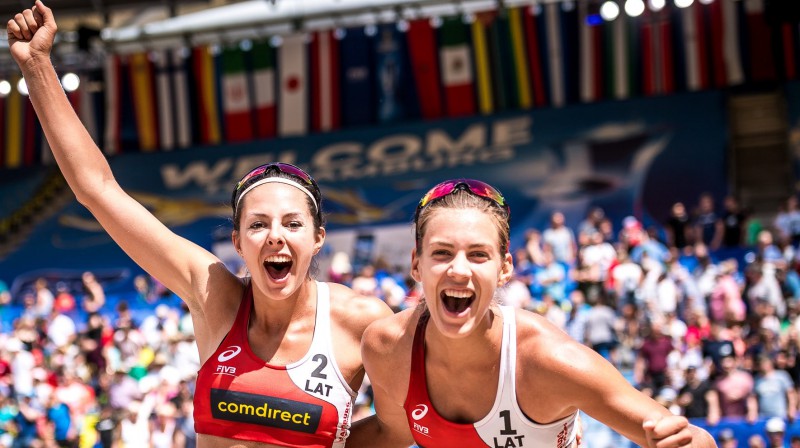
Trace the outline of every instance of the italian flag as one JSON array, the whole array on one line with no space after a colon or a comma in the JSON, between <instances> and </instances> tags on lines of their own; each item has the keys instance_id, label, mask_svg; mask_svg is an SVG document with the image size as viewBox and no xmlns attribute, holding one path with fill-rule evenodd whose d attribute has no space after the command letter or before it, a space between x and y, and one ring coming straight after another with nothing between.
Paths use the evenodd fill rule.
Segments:
<instances>
[{"instance_id":1,"label":"italian flag","mask_svg":"<svg viewBox=\"0 0 800 448\"><path fill-rule=\"evenodd\" d=\"M248 141L253 139L253 127L251 115L250 96L247 75L245 69L244 52L237 46L226 48L223 53L223 75L222 79L225 134L227 141L232 142Z\"/></svg>"}]
</instances>

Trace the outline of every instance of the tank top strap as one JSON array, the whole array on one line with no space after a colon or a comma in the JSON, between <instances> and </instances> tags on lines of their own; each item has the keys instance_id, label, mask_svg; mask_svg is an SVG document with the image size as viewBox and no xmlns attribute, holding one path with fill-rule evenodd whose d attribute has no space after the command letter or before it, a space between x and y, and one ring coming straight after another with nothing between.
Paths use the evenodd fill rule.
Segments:
<instances>
[{"instance_id":1,"label":"tank top strap","mask_svg":"<svg viewBox=\"0 0 800 448\"><path fill-rule=\"evenodd\" d=\"M514 308L506 305L499 306L501 312L503 323L500 366L497 400L516 403L516 389L515 385L516 361L516 321Z\"/></svg>"},{"instance_id":2,"label":"tank top strap","mask_svg":"<svg viewBox=\"0 0 800 448\"><path fill-rule=\"evenodd\" d=\"M316 299L316 309L314 331L310 350L313 352L328 353L331 346L330 342L332 338L330 311L331 307L330 302L330 290L329 285L325 282L315 281L317 290Z\"/></svg>"},{"instance_id":3,"label":"tank top strap","mask_svg":"<svg viewBox=\"0 0 800 448\"><path fill-rule=\"evenodd\" d=\"M418 320L412 345L412 351L410 371L410 378L419 380L416 386L421 395L427 398L428 396L425 367L425 337L426 329L429 318L429 313L425 310L421 314ZM409 392L413 389L409 386Z\"/></svg>"},{"instance_id":4,"label":"tank top strap","mask_svg":"<svg viewBox=\"0 0 800 448\"><path fill-rule=\"evenodd\" d=\"M233 339L237 340L237 344L244 344L249 346L248 339L248 330L253 301L253 294L252 283L248 283L242 296L234 323L223 343L228 342L232 342L228 339Z\"/></svg>"}]
</instances>

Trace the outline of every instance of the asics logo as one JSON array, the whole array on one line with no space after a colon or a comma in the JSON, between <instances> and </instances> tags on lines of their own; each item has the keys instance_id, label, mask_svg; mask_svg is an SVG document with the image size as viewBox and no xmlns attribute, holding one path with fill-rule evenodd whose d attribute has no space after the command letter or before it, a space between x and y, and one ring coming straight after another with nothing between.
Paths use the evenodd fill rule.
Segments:
<instances>
[{"instance_id":1,"label":"asics logo","mask_svg":"<svg viewBox=\"0 0 800 448\"><path fill-rule=\"evenodd\" d=\"M241 347L237 346L230 346L227 350L221 353L218 357L218 362L226 362L233 358L241 352Z\"/></svg>"},{"instance_id":2,"label":"asics logo","mask_svg":"<svg viewBox=\"0 0 800 448\"><path fill-rule=\"evenodd\" d=\"M414 420L419 420L423 418L427 413L428 409L427 405L421 404L420 404L412 411L411 415Z\"/></svg>"}]
</instances>

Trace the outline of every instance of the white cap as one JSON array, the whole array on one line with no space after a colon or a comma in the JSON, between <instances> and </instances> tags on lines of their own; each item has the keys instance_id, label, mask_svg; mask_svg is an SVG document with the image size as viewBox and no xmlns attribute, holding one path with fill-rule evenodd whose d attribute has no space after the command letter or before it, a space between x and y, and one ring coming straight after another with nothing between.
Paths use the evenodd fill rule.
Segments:
<instances>
[{"instance_id":1,"label":"white cap","mask_svg":"<svg viewBox=\"0 0 800 448\"><path fill-rule=\"evenodd\" d=\"M778 417L771 417L766 423L765 428L767 432L785 432L785 424L784 420Z\"/></svg>"}]
</instances>

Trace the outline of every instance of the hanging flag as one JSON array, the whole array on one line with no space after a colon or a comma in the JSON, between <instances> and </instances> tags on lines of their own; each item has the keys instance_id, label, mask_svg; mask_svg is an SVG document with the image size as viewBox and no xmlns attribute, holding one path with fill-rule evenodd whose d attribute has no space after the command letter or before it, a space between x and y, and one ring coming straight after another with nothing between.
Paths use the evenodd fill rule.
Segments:
<instances>
[{"instance_id":1,"label":"hanging flag","mask_svg":"<svg viewBox=\"0 0 800 448\"><path fill-rule=\"evenodd\" d=\"M525 34L523 21L525 20L525 10L528 8L518 7L508 9L508 21L511 45L511 50L513 65L513 77L515 82L517 95L517 106L524 109L530 109L533 105L533 98L530 81L530 77L525 42Z\"/></svg>"},{"instance_id":2,"label":"hanging flag","mask_svg":"<svg viewBox=\"0 0 800 448\"><path fill-rule=\"evenodd\" d=\"M153 69L147 53L141 52L132 54L129 59L131 87L140 147L142 151L148 152L155 151L158 147L158 133L157 110L154 98L155 93L153 75Z\"/></svg>"},{"instance_id":3,"label":"hanging flag","mask_svg":"<svg viewBox=\"0 0 800 448\"><path fill-rule=\"evenodd\" d=\"M175 144L180 148L185 148L189 147L193 144L192 135L193 122L192 117L190 76L188 76L188 64L187 59L184 55L186 49L182 48L170 49L168 54L170 59L170 90L173 95L174 104L172 110Z\"/></svg>"},{"instance_id":4,"label":"hanging flag","mask_svg":"<svg viewBox=\"0 0 800 448\"><path fill-rule=\"evenodd\" d=\"M280 93L278 122L279 134L283 136L304 135L308 130L308 84L305 35L300 34L284 36L282 44L278 51L278 62Z\"/></svg>"},{"instance_id":5,"label":"hanging flag","mask_svg":"<svg viewBox=\"0 0 800 448\"><path fill-rule=\"evenodd\" d=\"M696 91L702 88L703 84L703 78L701 74L703 70L703 58L704 52L701 53L701 32L698 28L697 9L692 5L681 10L682 16L682 28L684 40L684 56L686 75L686 88L691 91Z\"/></svg>"},{"instance_id":6,"label":"hanging flag","mask_svg":"<svg viewBox=\"0 0 800 448\"><path fill-rule=\"evenodd\" d=\"M474 87L474 79L472 71L472 61L469 48L467 27L460 17L450 17L444 18L439 31L439 61L441 68L441 80L444 88L445 106L445 113L450 117L466 116L474 114L476 109Z\"/></svg>"},{"instance_id":7,"label":"hanging flag","mask_svg":"<svg viewBox=\"0 0 800 448\"><path fill-rule=\"evenodd\" d=\"M657 92L656 72L655 65L657 57L657 51L654 39L654 24L650 11L646 11L637 19L633 19L640 22L640 31L639 35L641 54L641 86L643 94L649 96L655 95Z\"/></svg>"},{"instance_id":8,"label":"hanging flag","mask_svg":"<svg viewBox=\"0 0 800 448\"><path fill-rule=\"evenodd\" d=\"M797 34L798 30L796 24L786 23L780 23L780 28L782 53L783 57L780 61L783 65L783 75L785 79L791 80L797 78Z\"/></svg>"},{"instance_id":9,"label":"hanging flag","mask_svg":"<svg viewBox=\"0 0 800 448\"><path fill-rule=\"evenodd\" d=\"M374 45L370 36L366 34L364 27L355 27L346 29L345 34L341 42L341 61L342 79L341 83L342 95L346 100L342 105L342 125L347 127L368 125L372 123L375 115L373 109L376 103L373 82L371 54Z\"/></svg>"},{"instance_id":10,"label":"hanging flag","mask_svg":"<svg viewBox=\"0 0 800 448\"><path fill-rule=\"evenodd\" d=\"M223 67L223 75L222 80L224 120L225 126L225 134L227 142L240 142L252 140L254 136L253 127L253 122L251 114L250 91L247 74L245 67L245 55L242 49L238 45L226 47L222 52Z\"/></svg>"},{"instance_id":11,"label":"hanging flag","mask_svg":"<svg viewBox=\"0 0 800 448\"><path fill-rule=\"evenodd\" d=\"M655 38L655 51L658 53L655 59L656 65L656 75L657 83L659 87L658 92L666 94L674 93L676 84L674 74L675 66L674 61L675 57L673 47L673 33L669 13L665 8L660 11L653 13L655 20L654 34Z\"/></svg>"},{"instance_id":12,"label":"hanging flag","mask_svg":"<svg viewBox=\"0 0 800 448\"><path fill-rule=\"evenodd\" d=\"M511 35L509 29L508 11L503 9L494 14L482 16L491 19L489 26L489 52L493 79L495 80L494 86L495 109L500 111L518 108L518 100L517 86L515 80L511 42Z\"/></svg>"},{"instance_id":13,"label":"hanging flag","mask_svg":"<svg viewBox=\"0 0 800 448\"><path fill-rule=\"evenodd\" d=\"M273 47L265 40L255 42L251 51L251 58L253 91L256 126L255 133L257 138L270 138L275 136L277 127L275 104L275 56Z\"/></svg>"},{"instance_id":14,"label":"hanging flag","mask_svg":"<svg viewBox=\"0 0 800 448\"><path fill-rule=\"evenodd\" d=\"M159 126L159 145L161 150L168 151L174 149L175 145L175 128L174 124L173 107L175 101L172 94L171 84L171 61L169 48L155 51L152 54L156 77L156 94L158 112Z\"/></svg>"},{"instance_id":15,"label":"hanging flag","mask_svg":"<svg viewBox=\"0 0 800 448\"><path fill-rule=\"evenodd\" d=\"M34 108L30 100L26 97L23 102L24 113L23 126L23 166L34 166L40 161L38 157L40 146L40 141L37 130L38 126L38 122Z\"/></svg>"},{"instance_id":16,"label":"hanging flag","mask_svg":"<svg viewBox=\"0 0 800 448\"><path fill-rule=\"evenodd\" d=\"M532 88L532 96L535 106L542 107L547 105L547 80L546 76L547 70L547 61L542 59L542 55L547 53L543 37L543 23L540 24L541 8L538 4L527 8L527 13L522 15L524 27L526 44L527 56L530 66L530 73Z\"/></svg>"},{"instance_id":17,"label":"hanging flag","mask_svg":"<svg viewBox=\"0 0 800 448\"><path fill-rule=\"evenodd\" d=\"M409 22L409 28L406 35L419 104L421 114L424 119L434 119L442 117L442 97L439 84L439 70L436 52L436 40L434 31L428 19L417 19Z\"/></svg>"},{"instance_id":18,"label":"hanging flag","mask_svg":"<svg viewBox=\"0 0 800 448\"><path fill-rule=\"evenodd\" d=\"M340 62L339 41L335 38L333 30L317 31L312 36L312 41L310 47L311 58L310 63L311 68L312 130L318 132L325 132L337 129L341 126L340 81Z\"/></svg>"},{"instance_id":19,"label":"hanging flag","mask_svg":"<svg viewBox=\"0 0 800 448\"><path fill-rule=\"evenodd\" d=\"M212 145L219 144L222 140L216 82L215 64L211 48L201 45L193 48L193 73L196 83L199 119L198 123L200 142L206 145Z\"/></svg>"},{"instance_id":20,"label":"hanging flag","mask_svg":"<svg viewBox=\"0 0 800 448\"><path fill-rule=\"evenodd\" d=\"M599 24L590 23L589 18L589 4L586 2L578 2L580 53L580 98L582 102L590 102L597 101L601 96L602 70L602 56L600 53L598 32L600 31Z\"/></svg>"},{"instance_id":21,"label":"hanging flag","mask_svg":"<svg viewBox=\"0 0 800 448\"><path fill-rule=\"evenodd\" d=\"M764 13L764 0L744 0L744 5L746 13L747 33L749 40L750 67L749 68L751 80L756 82L777 80L777 76L772 49L772 43L771 30L766 20Z\"/></svg>"},{"instance_id":22,"label":"hanging flag","mask_svg":"<svg viewBox=\"0 0 800 448\"><path fill-rule=\"evenodd\" d=\"M17 75L11 78L12 90L6 98L6 111L5 141L6 153L5 166L8 168L17 168L23 165L23 150L24 102L28 99L23 97L16 87L21 78Z\"/></svg>"},{"instance_id":23,"label":"hanging flag","mask_svg":"<svg viewBox=\"0 0 800 448\"><path fill-rule=\"evenodd\" d=\"M377 102L378 106L377 115L380 123L389 123L401 120L406 117L406 100L412 93L407 90L408 80L405 42L395 24L389 23L380 25L374 43L375 67L377 90Z\"/></svg>"},{"instance_id":24,"label":"hanging flag","mask_svg":"<svg viewBox=\"0 0 800 448\"><path fill-rule=\"evenodd\" d=\"M119 92L120 116L120 152L132 152L141 150L139 130L137 124L136 108L134 102L135 100L132 85L132 74L130 68L130 55L122 55L120 58L119 74L120 88Z\"/></svg>"},{"instance_id":25,"label":"hanging flag","mask_svg":"<svg viewBox=\"0 0 800 448\"><path fill-rule=\"evenodd\" d=\"M95 99L97 87L95 78L93 72L88 72L80 75L80 83L78 91L80 106L78 113L80 119L89 134L94 142L99 145L101 143L100 138L96 104ZM47 159L51 158L48 152Z\"/></svg>"},{"instance_id":26,"label":"hanging flag","mask_svg":"<svg viewBox=\"0 0 800 448\"><path fill-rule=\"evenodd\" d=\"M579 38L579 22L578 9L574 2L558 2L556 5L560 11L561 31L561 46L563 54L563 72L565 88L565 98L568 103L576 103L580 101L580 81L579 77L580 63Z\"/></svg>"},{"instance_id":27,"label":"hanging flag","mask_svg":"<svg viewBox=\"0 0 800 448\"><path fill-rule=\"evenodd\" d=\"M716 1L702 7L708 26L710 66L711 66L709 87L723 88L728 85L727 74L725 63L724 38L724 28L722 2Z\"/></svg>"},{"instance_id":28,"label":"hanging flag","mask_svg":"<svg viewBox=\"0 0 800 448\"><path fill-rule=\"evenodd\" d=\"M108 155L118 154L121 149L120 129L121 123L120 96L121 83L120 80L121 61L119 56L115 54L111 54L105 60L104 67L105 89L105 100L106 121L104 137L104 152Z\"/></svg>"},{"instance_id":29,"label":"hanging flag","mask_svg":"<svg viewBox=\"0 0 800 448\"><path fill-rule=\"evenodd\" d=\"M739 16L736 3L728 1L721 2L723 14L723 48L725 65L726 77L729 86L741 85L744 81L744 75L740 50L741 46L739 35Z\"/></svg>"},{"instance_id":30,"label":"hanging flag","mask_svg":"<svg viewBox=\"0 0 800 448\"><path fill-rule=\"evenodd\" d=\"M642 93L647 96L674 92L675 87L672 42L673 38L667 11L663 10L655 12L647 10L638 18L641 22L640 33L641 63L641 85Z\"/></svg>"},{"instance_id":31,"label":"hanging flag","mask_svg":"<svg viewBox=\"0 0 800 448\"><path fill-rule=\"evenodd\" d=\"M487 20L484 17L489 13L478 13L471 26L472 35L473 53L475 60L475 68L477 83L477 90L478 106L481 114L487 115L493 113L494 109L493 82L489 57L489 45L486 30L486 24Z\"/></svg>"},{"instance_id":32,"label":"hanging flag","mask_svg":"<svg viewBox=\"0 0 800 448\"><path fill-rule=\"evenodd\" d=\"M549 3L543 5L548 46L547 57L549 61L549 66L550 104L556 107L563 107L566 103L566 89L564 81L564 55L562 49L562 38L561 17L560 13L561 5L558 3Z\"/></svg>"}]
</instances>

